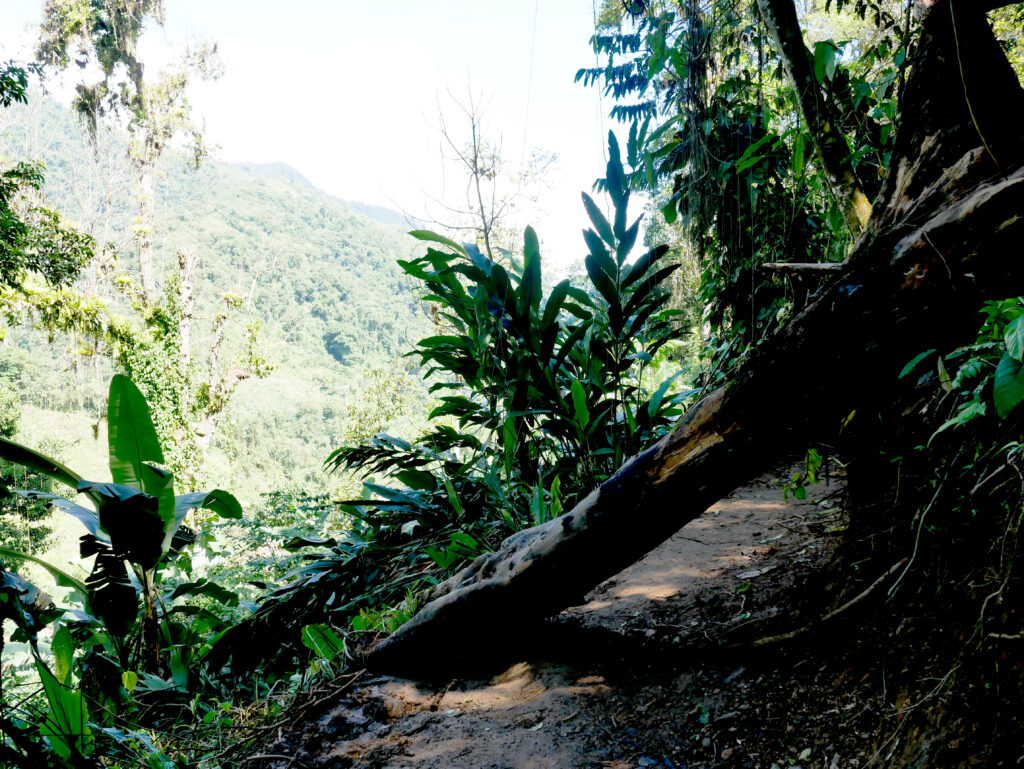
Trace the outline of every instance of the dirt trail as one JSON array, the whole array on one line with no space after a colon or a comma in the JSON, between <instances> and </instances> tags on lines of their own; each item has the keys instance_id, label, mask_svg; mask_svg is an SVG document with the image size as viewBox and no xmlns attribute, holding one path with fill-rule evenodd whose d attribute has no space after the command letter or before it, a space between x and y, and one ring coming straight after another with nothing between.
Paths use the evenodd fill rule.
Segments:
<instances>
[{"instance_id":1,"label":"dirt trail","mask_svg":"<svg viewBox=\"0 0 1024 769\"><path fill-rule=\"evenodd\" d=\"M840 483L810 486L806 500L786 499L776 477L766 475L724 499L639 562L597 588L583 606L572 608L545 625L517 663L474 680L453 680L431 685L390 677L361 674L294 733L285 735L251 764L259 769L294 767L442 767L449 769L521 769L733 766L770 767L845 767L863 764L872 709L862 707L847 671L833 670L803 654L803 659L730 650L730 644L807 623L787 609L793 594L810 587L825 597L832 588L818 579L845 516L837 506Z\"/></svg>"}]
</instances>

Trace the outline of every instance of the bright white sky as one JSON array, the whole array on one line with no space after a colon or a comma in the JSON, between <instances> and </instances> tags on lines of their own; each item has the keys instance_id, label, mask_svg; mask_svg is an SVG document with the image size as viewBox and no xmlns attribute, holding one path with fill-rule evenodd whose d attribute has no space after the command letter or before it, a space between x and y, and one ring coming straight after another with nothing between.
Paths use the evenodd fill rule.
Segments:
<instances>
[{"instance_id":1,"label":"bright white sky","mask_svg":"<svg viewBox=\"0 0 1024 769\"><path fill-rule=\"evenodd\" d=\"M593 27L594 0L433 0L388 0L289 0L166 0L167 27L148 32L142 51L156 62L188 38L217 41L227 70L222 79L195 87L191 102L206 121L209 139L220 146L219 157L228 161L283 162L296 168L317 186L339 197L379 204L422 216L427 195L439 196L442 173L437 105L446 106L449 123L459 125L446 91L465 96L468 83L487 105L485 129L501 136L506 157L515 163L533 148L556 152L559 159L538 209L527 215L540 234L547 257L563 265L585 254L579 232L587 224L578 193L603 174L605 134L611 125L598 91L573 82L575 71L596 61L588 43ZM0 0L0 59L27 56L25 27L38 19L42 0ZM449 173L446 195L457 196L462 192Z\"/></svg>"}]
</instances>

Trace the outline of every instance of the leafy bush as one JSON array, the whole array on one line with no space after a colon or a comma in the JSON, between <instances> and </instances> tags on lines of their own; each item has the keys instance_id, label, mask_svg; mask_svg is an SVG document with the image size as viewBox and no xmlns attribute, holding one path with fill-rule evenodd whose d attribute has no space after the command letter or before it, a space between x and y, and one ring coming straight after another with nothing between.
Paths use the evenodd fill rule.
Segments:
<instances>
[{"instance_id":1,"label":"leafy bush","mask_svg":"<svg viewBox=\"0 0 1024 769\"><path fill-rule=\"evenodd\" d=\"M416 442L379 433L360 445L339 448L327 459L326 465L388 480L365 483L366 498L342 503L352 520L351 531L337 538L295 537L286 548L318 548L289 574L290 583L269 593L257 613L223 635L214 646L213 658L240 673L274 654L274 666L288 667L302 650L298 643L299 628L313 622L365 630L391 627L414 604L406 593L434 583L519 529L555 518L615 471L625 458L668 431L689 392L670 392L679 373L655 386L651 371L654 357L673 337L678 311L665 308L669 295L662 285L677 267L663 265L666 247L653 248L630 262L641 222L626 222L629 193L617 143L610 133L606 186L615 213L609 222L588 194L582 198L594 227L583 233L590 251L585 261L590 284L585 290L562 280L545 296L537 235L527 228L521 262L506 254L499 263L476 248L423 230L411 233L427 245L426 255L399 264L422 285L441 333L422 339L410 354L417 358L441 400L430 414L434 426ZM238 642L256 632L264 639L260 644ZM405 599L405 608L389 609Z\"/></svg>"},{"instance_id":2,"label":"leafy bush","mask_svg":"<svg viewBox=\"0 0 1024 769\"><path fill-rule=\"evenodd\" d=\"M4 616L16 621L22 640L28 641L46 702L37 727L51 749L64 761L80 764L93 749L95 727L110 728L119 714L138 708L141 696L159 700L166 691L195 692L201 679L197 664L203 653L202 642L226 624L213 613L199 607L176 604L177 598L205 594L228 604L238 598L205 578L161 591L162 577L185 547L195 541L195 534L182 524L189 510L206 509L225 518L240 518L242 510L232 495L220 490L174 496L172 475L161 468L164 458L144 397L128 378L120 375L111 380L108 414L111 483L89 482L58 462L7 439L0 437L0 457L77 490L92 502L93 509L47 491L25 490L14 492L31 500L43 500L80 521L88 532L81 537L81 558L95 557L91 574L84 580L31 555L0 547L0 556L34 562L52 574L60 586L68 588L81 609L57 611L36 590L5 571ZM49 662L39 648L37 630L63 614L49 644Z\"/></svg>"}]
</instances>

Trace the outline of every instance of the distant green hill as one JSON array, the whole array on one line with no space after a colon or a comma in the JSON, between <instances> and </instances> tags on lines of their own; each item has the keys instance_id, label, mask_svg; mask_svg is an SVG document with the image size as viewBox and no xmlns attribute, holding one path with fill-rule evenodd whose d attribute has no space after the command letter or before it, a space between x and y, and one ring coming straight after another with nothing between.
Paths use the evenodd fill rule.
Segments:
<instances>
[{"instance_id":1,"label":"distant green hill","mask_svg":"<svg viewBox=\"0 0 1024 769\"><path fill-rule=\"evenodd\" d=\"M284 163L236 163L232 165L257 178L274 177L283 178L299 186L304 186L314 189L314 185L296 169ZM342 203L355 213L360 214L381 223L406 228L407 224L407 218L397 211L383 206L356 201L343 200L332 196L332 200Z\"/></svg>"},{"instance_id":2,"label":"distant green hill","mask_svg":"<svg viewBox=\"0 0 1024 769\"><path fill-rule=\"evenodd\" d=\"M279 366L268 379L243 382L232 402L225 428L214 444L208 469L218 483L252 486L253 493L291 484L322 483L319 465L346 430L348 404L363 398L363 370L405 365L400 357L428 329L409 282L395 262L415 252L416 244L398 225L401 215L386 209L349 204L319 190L286 164L229 164L210 160L192 171L183 157L169 152L158 181L157 263L168 280L173 274L177 249L195 249L201 256L199 303L195 330L201 351L219 306L218 291L250 294L241 317L261 321L268 354ZM55 205L100 239L122 244L126 264L131 264L131 179L120 138L111 132L101 137L98 163L74 115L50 101L38 99L26 108L5 110L0 152L8 161L32 156L47 163L47 195ZM95 413L107 371L87 369L73 356L74 340L48 340L36 330L12 328L7 337L8 354L17 358L23 396L35 406L53 411ZM419 386L407 396L415 404L425 398ZM423 409L413 407L407 419L417 420Z\"/></svg>"}]
</instances>

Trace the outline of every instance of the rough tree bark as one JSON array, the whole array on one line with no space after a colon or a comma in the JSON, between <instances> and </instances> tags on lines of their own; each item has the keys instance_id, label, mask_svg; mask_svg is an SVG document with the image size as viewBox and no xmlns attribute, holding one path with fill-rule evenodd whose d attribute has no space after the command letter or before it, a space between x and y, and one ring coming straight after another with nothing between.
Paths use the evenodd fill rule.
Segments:
<instances>
[{"instance_id":1,"label":"rough tree bark","mask_svg":"<svg viewBox=\"0 0 1024 769\"><path fill-rule=\"evenodd\" d=\"M1024 236L1024 130L1014 116L1024 114L1024 94L979 8L967 0L940 0L922 7L923 33L905 95L905 108L891 167L870 220L842 271L774 338L754 352L725 385L694 406L670 435L634 458L566 515L508 538L499 551L484 556L435 589L419 614L378 647L369 661L377 667L417 672L430 661L467 655L485 639L501 638L529 619L547 616L579 601L590 589L635 561L774 460L817 439L832 440L852 413L876 412L911 384L897 377L904 364L917 353L932 347L944 349L971 341L976 332L981 301L1024 293L1024 272L1016 259Z\"/></svg>"},{"instance_id":2,"label":"rough tree bark","mask_svg":"<svg viewBox=\"0 0 1024 769\"><path fill-rule=\"evenodd\" d=\"M849 148L839 129L834 109L825 96L813 70L811 59L805 46L793 0L757 0L761 15L778 49L795 91L800 111L809 132L814 138L817 152L833 193L851 232L860 233L871 215L871 204L862 189L849 160Z\"/></svg>"},{"instance_id":3,"label":"rough tree bark","mask_svg":"<svg viewBox=\"0 0 1024 769\"><path fill-rule=\"evenodd\" d=\"M231 362L226 371L221 371L219 359L231 311L239 306L241 299L229 295L224 295L224 307L216 318L210 356L210 369L206 403L201 410L195 432L197 447L199 451L199 467L201 468L221 418L237 386L252 375L253 371L236 360Z\"/></svg>"}]
</instances>

